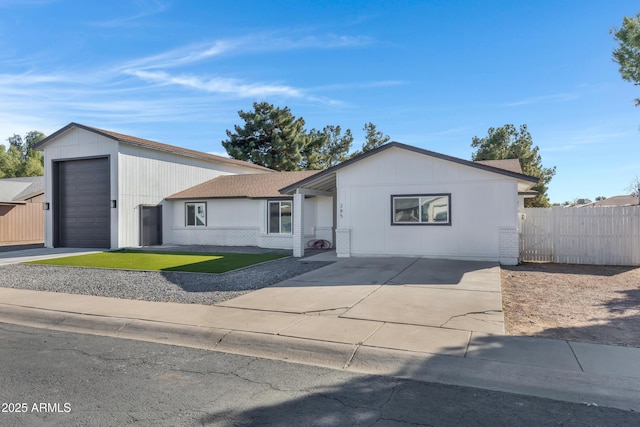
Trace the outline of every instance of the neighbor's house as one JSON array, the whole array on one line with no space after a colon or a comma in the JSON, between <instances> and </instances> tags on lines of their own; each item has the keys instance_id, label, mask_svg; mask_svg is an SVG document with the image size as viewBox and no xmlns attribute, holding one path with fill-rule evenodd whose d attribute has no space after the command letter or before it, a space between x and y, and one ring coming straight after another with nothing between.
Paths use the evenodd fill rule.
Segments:
<instances>
[{"instance_id":1,"label":"neighbor's house","mask_svg":"<svg viewBox=\"0 0 640 427\"><path fill-rule=\"evenodd\" d=\"M512 265L518 261L518 208L538 179L522 174L518 161L472 162L398 143L389 143L326 170L318 172L275 172L252 164L210 155L72 123L44 140L38 146L45 151L46 202L50 208L46 213L46 246L65 246L121 247L163 243L170 244L253 245L264 247L293 249L294 255L301 256L309 240L324 239L333 243L339 256L385 256L396 255L498 261ZM85 187L84 191L75 191L75 187Z\"/></svg>"},{"instance_id":2,"label":"neighbor's house","mask_svg":"<svg viewBox=\"0 0 640 427\"><path fill-rule=\"evenodd\" d=\"M615 207L634 206L638 206L640 203L638 195L621 195L619 196L615 196L593 202L579 206L577 207Z\"/></svg>"},{"instance_id":3,"label":"neighbor's house","mask_svg":"<svg viewBox=\"0 0 640 427\"><path fill-rule=\"evenodd\" d=\"M0 179L0 245L7 245L33 243L42 243L44 239L44 218L42 206L44 199L44 176L12 178Z\"/></svg>"}]
</instances>

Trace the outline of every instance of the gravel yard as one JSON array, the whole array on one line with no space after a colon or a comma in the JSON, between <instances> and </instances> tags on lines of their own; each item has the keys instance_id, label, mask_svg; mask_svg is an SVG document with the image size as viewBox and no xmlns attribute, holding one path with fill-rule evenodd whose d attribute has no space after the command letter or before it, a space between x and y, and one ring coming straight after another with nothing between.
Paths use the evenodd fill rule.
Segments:
<instances>
[{"instance_id":1,"label":"gravel yard","mask_svg":"<svg viewBox=\"0 0 640 427\"><path fill-rule=\"evenodd\" d=\"M292 257L288 257L221 274L137 271L19 264L0 267L0 287L15 288L54 292L91 295L162 302L190 303L212 305L282 281L329 264L328 262L308 262ZM178 250L182 251L264 253L268 252L289 253L291 251L278 251L249 247L244 248L212 247L189 247L181 246L177 248L162 248L161 250ZM306 251L308 257L318 251Z\"/></svg>"},{"instance_id":2,"label":"gravel yard","mask_svg":"<svg viewBox=\"0 0 640 427\"><path fill-rule=\"evenodd\" d=\"M506 333L510 335L524 335L640 348L640 268L616 266L573 265L546 263L526 263L518 266L502 267L502 293Z\"/></svg>"}]
</instances>

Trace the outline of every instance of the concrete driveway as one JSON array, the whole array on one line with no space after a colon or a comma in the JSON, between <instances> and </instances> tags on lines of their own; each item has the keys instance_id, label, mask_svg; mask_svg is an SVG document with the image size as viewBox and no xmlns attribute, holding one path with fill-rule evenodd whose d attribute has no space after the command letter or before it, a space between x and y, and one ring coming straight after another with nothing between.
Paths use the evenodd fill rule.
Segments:
<instances>
[{"instance_id":1,"label":"concrete driveway","mask_svg":"<svg viewBox=\"0 0 640 427\"><path fill-rule=\"evenodd\" d=\"M337 331L331 330L336 324L349 325L345 333L362 335L362 341L370 342L373 334L377 336L403 333L403 326L416 325L441 329L433 333L464 331L461 337L468 337L469 331L490 334L504 334L504 320L501 297L500 270L498 263L425 259L420 258L389 257L385 258L357 258L339 259L333 264L222 303L218 306L287 313L318 314L290 328L293 336L304 336L303 330L313 330L316 335L324 329L334 335ZM318 258L324 260L328 254L323 254ZM304 261L313 261L312 256ZM346 318L354 321L346 323Z\"/></svg>"}]
</instances>

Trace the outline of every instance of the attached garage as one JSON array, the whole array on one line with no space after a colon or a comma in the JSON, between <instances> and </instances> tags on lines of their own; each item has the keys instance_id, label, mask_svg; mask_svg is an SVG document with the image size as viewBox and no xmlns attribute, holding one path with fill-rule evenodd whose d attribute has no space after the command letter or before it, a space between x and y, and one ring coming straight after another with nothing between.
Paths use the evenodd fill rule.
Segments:
<instances>
[{"instance_id":1,"label":"attached garage","mask_svg":"<svg viewBox=\"0 0 640 427\"><path fill-rule=\"evenodd\" d=\"M111 244L110 182L110 166L108 157L60 161L54 162L54 177L56 192L53 202L55 227L54 246L61 247L110 248Z\"/></svg>"},{"instance_id":2,"label":"attached garage","mask_svg":"<svg viewBox=\"0 0 640 427\"><path fill-rule=\"evenodd\" d=\"M222 175L269 173L273 170L245 162L204 153L75 123L71 123L37 144L36 149L43 150L45 167L44 222L46 247L118 248L162 244L164 236L171 236L172 219L170 210L162 209L165 197Z\"/></svg>"}]
</instances>

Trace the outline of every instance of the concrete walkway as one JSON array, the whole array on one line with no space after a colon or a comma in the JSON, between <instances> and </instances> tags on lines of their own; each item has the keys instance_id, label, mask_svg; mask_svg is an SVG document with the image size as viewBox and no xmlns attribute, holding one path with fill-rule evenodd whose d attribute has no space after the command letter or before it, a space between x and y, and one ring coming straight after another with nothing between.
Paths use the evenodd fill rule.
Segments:
<instances>
[{"instance_id":1,"label":"concrete walkway","mask_svg":"<svg viewBox=\"0 0 640 427\"><path fill-rule=\"evenodd\" d=\"M80 255L104 251L104 249L66 248L35 248L16 251L0 252L0 265L7 265L25 262L47 259L57 258L74 255Z\"/></svg>"},{"instance_id":2,"label":"concrete walkway","mask_svg":"<svg viewBox=\"0 0 640 427\"><path fill-rule=\"evenodd\" d=\"M339 369L490 389L640 411L640 349L523 337L508 337L494 332L503 325L500 306L499 267L493 264L429 260L413 258L353 259L345 260L215 306L162 303L0 288L0 322L77 332L151 341L323 366Z\"/></svg>"}]
</instances>

